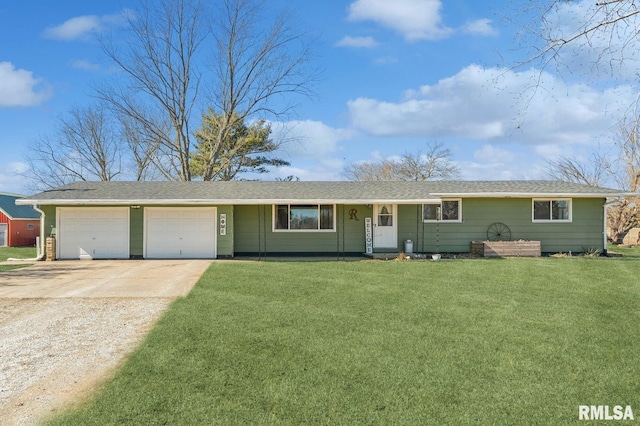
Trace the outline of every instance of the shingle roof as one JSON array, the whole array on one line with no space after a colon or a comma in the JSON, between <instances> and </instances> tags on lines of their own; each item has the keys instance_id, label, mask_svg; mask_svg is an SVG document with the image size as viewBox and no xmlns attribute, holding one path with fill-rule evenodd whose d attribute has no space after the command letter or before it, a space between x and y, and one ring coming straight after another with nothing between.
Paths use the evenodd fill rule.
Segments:
<instances>
[{"instance_id":1,"label":"shingle roof","mask_svg":"<svg viewBox=\"0 0 640 426\"><path fill-rule=\"evenodd\" d=\"M0 208L6 215L12 219L37 219L41 216L34 210L29 206L15 204L16 199L20 198L23 196L12 194L0 193Z\"/></svg>"},{"instance_id":2,"label":"shingle roof","mask_svg":"<svg viewBox=\"0 0 640 426\"><path fill-rule=\"evenodd\" d=\"M623 191L558 181L449 181L403 182L300 181L286 182L243 181L221 182L164 182L77 182L23 198L19 204L46 204L68 205L91 204L164 204L170 203L187 204L247 204L285 202L370 203L383 202L406 203L436 199L442 197L532 197L548 196L595 197L611 197L625 195Z\"/></svg>"}]
</instances>

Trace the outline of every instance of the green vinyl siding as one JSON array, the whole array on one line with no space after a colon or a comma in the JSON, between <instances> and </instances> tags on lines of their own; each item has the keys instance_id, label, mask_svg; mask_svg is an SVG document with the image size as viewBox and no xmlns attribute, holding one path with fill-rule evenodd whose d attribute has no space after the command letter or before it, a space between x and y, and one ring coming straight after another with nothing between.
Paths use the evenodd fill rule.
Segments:
<instances>
[{"instance_id":1,"label":"green vinyl siding","mask_svg":"<svg viewBox=\"0 0 640 426\"><path fill-rule=\"evenodd\" d=\"M218 225L217 234L217 257L229 257L233 256L234 250L234 207L229 205L224 205L220 206L217 206L217 227ZM220 214L226 214L226 235L220 235Z\"/></svg>"},{"instance_id":2,"label":"green vinyl siding","mask_svg":"<svg viewBox=\"0 0 640 426\"><path fill-rule=\"evenodd\" d=\"M144 253L143 249L144 233L144 207L140 205L140 208L130 208L130 257L135 258L142 258Z\"/></svg>"},{"instance_id":3,"label":"green vinyl siding","mask_svg":"<svg viewBox=\"0 0 640 426\"><path fill-rule=\"evenodd\" d=\"M335 231L273 231L273 205L237 205L234 209L235 226L234 231L234 248L236 253L363 253L365 249L365 239L364 218L372 215L372 209L365 205L336 205L334 210L335 220Z\"/></svg>"},{"instance_id":4,"label":"green vinyl siding","mask_svg":"<svg viewBox=\"0 0 640 426\"><path fill-rule=\"evenodd\" d=\"M56 225L56 206L46 205L48 206L40 206L40 209L45 213L44 229L40 230L44 238L50 237L52 232ZM41 242L44 244L44 241Z\"/></svg>"},{"instance_id":5,"label":"green vinyl siding","mask_svg":"<svg viewBox=\"0 0 640 426\"><path fill-rule=\"evenodd\" d=\"M541 241L542 252L581 252L592 249L603 249L604 199L572 199L572 213L571 222L532 222L532 198L471 198L462 200L462 222L423 223L422 218L422 204L398 205L397 230L397 251L403 250L405 240L412 239L414 252L469 252L471 240L487 240L487 230L491 224L498 222L503 223L511 229L511 240L530 240ZM232 256L236 253L365 253L365 217L373 217L373 209L367 205L335 205L335 231L274 231L272 219L273 210L272 205L223 205L217 206L217 255L221 257ZM138 209L130 208L130 256L143 257L144 225L144 204ZM49 236L56 225L56 206L49 205L40 207L45 212L44 237ZM226 235L220 235L219 222L220 214L226 214L227 224ZM184 207L178 205L165 207Z\"/></svg>"},{"instance_id":6,"label":"green vinyl siding","mask_svg":"<svg viewBox=\"0 0 640 426\"><path fill-rule=\"evenodd\" d=\"M233 214L234 208L228 204L223 206L201 206L204 207L217 207L217 224L218 226L216 238L217 242L217 248L216 253L218 257L227 257L233 255L233 225L234 221ZM140 205L140 208L130 208L130 256L134 258L144 257L144 209L145 205ZM56 206L42 206L41 208L45 213L45 223L44 236L48 237L56 223ZM219 220L220 214L227 214L227 226L226 235L222 236L219 233ZM167 205L161 207L186 207L179 205ZM100 207L114 207L109 205L102 206L91 206L91 208ZM152 207L160 207L155 205Z\"/></svg>"},{"instance_id":7,"label":"green vinyl siding","mask_svg":"<svg viewBox=\"0 0 640 426\"><path fill-rule=\"evenodd\" d=\"M428 252L438 251L436 245L439 238L439 252L470 252L470 242L476 240L487 240L487 230L491 224L499 222L508 226L511 232L511 240L530 240L541 241L542 252L581 252L594 248L603 249L604 199L586 199L576 198L572 199L572 222L555 222L533 223L532 218L532 199L511 199L503 198L487 199L475 198L462 200L462 223L425 223L420 238L417 250Z\"/></svg>"},{"instance_id":8,"label":"green vinyl siding","mask_svg":"<svg viewBox=\"0 0 640 426\"><path fill-rule=\"evenodd\" d=\"M414 246L412 251L417 252L421 251L416 247L419 242L423 225L421 220L422 216L422 205L398 205L398 246L398 251L404 251L404 240L411 240Z\"/></svg>"},{"instance_id":9,"label":"green vinyl siding","mask_svg":"<svg viewBox=\"0 0 640 426\"><path fill-rule=\"evenodd\" d=\"M233 214L234 210L233 206L227 205L217 206L219 205L201 205L192 208L205 207L216 207L217 211L217 215L216 222L217 226L216 235L216 257L229 257L233 255ZM190 207L176 204L158 206L156 205L141 205L139 209L131 209L130 222L130 236L131 238L130 249L131 256L143 256L144 236L144 207ZM225 236L220 235L220 214L226 214L227 227Z\"/></svg>"}]
</instances>

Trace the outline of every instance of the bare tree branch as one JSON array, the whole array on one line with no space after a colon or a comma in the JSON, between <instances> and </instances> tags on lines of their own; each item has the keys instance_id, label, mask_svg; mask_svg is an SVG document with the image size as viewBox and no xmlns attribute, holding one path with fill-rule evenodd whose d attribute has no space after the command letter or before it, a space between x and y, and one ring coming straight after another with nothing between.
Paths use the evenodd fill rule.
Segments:
<instances>
[{"instance_id":1,"label":"bare tree branch","mask_svg":"<svg viewBox=\"0 0 640 426\"><path fill-rule=\"evenodd\" d=\"M113 87L99 90L99 97L109 103L116 113L131 120L135 120L146 135L153 135L153 140L170 152L169 162L163 161L174 170L162 170L166 177L173 177L185 181L191 180L189 157L191 146L191 121L193 109L197 105L200 76L193 67L196 56L206 36L206 32L202 22L204 17L201 3L197 0L163 0L159 2L148 1L143 3L139 14L127 16L130 35L123 53L120 46L109 40L101 40L102 49L106 55L126 77L123 87Z\"/></svg>"},{"instance_id":2,"label":"bare tree branch","mask_svg":"<svg viewBox=\"0 0 640 426\"><path fill-rule=\"evenodd\" d=\"M552 178L595 186L600 186L610 183L621 189L638 194L640 187L640 122L638 116L631 119L621 120L618 131L612 140L611 145L612 154L608 155L599 153L594 154L591 161L583 162L574 158L562 157L556 160L547 161L547 174ZM615 200L608 209L607 223L608 237L611 241L620 242L625 234L632 228L639 225L640 213L638 209L640 198L636 195Z\"/></svg>"},{"instance_id":3,"label":"bare tree branch","mask_svg":"<svg viewBox=\"0 0 640 426\"><path fill-rule=\"evenodd\" d=\"M33 189L46 189L66 184L78 180L94 180L111 181L123 172L122 162L123 148L116 132L113 122L102 105L85 108L74 107L65 117L61 117L58 121L58 128L52 136L41 137L32 142L27 159L30 166L29 177L32 182Z\"/></svg>"},{"instance_id":4,"label":"bare tree branch","mask_svg":"<svg viewBox=\"0 0 640 426\"><path fill-rule=\"evenodd\" d=\"M217 133L211 141L202 176L204 180L216 179L216 163L237 122L245 122L252 117L278 119L285 118L293 109L292 98L311 96L310 87L313 76L306 67L311 55L303 35L290 28L286 15L280 13L267 28L259 24L264 21L264 2L253 0L224 0L212 31L215 40L216 52L215 76L211 91L214 113L218 114Z\"/></svg>"},{"instance_id":5,"label":"bare tree branch","mask_svg":"<svg viewBox=\"0 0 640 426\"><path fill-rule=\"evenodd\" d=\"M419 151L415 153L404 153L400 159L389 158L373 161L352 163L343 169L343 174L348 180L359 181L416 181L439 180L454 178L460 174L459 166L451 160L451 151L439 143L429 143L426 153Z\"/></svg>"}]
</instances>

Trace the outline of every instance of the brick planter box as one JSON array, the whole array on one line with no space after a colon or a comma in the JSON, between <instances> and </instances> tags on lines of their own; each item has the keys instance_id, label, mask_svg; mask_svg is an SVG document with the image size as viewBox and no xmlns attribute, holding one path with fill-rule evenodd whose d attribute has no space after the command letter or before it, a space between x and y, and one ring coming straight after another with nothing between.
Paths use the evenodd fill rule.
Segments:
<instances>
[{"instance_id":1,"label":"brick planter box","mask_svg":"<svg viewBox=\"0 0 640 426\"><path fill-rule=\"evenodd\" d=\"M537 257L541 256L541 246L539 241L471 241L471 253L485 257Z\"/></svg>"}]
</instances>

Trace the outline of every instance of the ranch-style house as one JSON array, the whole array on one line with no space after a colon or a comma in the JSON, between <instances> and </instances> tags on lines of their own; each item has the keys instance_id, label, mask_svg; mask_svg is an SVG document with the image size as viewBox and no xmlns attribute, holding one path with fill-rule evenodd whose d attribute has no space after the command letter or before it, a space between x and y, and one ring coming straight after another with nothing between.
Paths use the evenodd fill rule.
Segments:
<instances>
[{"instance_id":1,"label":"ranch-style house","mask_svg":"<svg viewBox=\"0 0 640 426\"><path fill-rule=\"evenodd\" d=\"M237 256L312 255L361 256L368 253L399 253L409 247L416 253L468 253L472 241L499 239L540 241L542 252L582 252L592 250L606 251L606 211L609 200L628 194L621 191L559 181L520 181L326 182L296 181L284 182L242 181L222 182L76 182L16 200L19 206L31 205L41 216L41 238L55 236L55 254L58 259L146 258L227 258Z\"/></svg>"}]
</instances>

